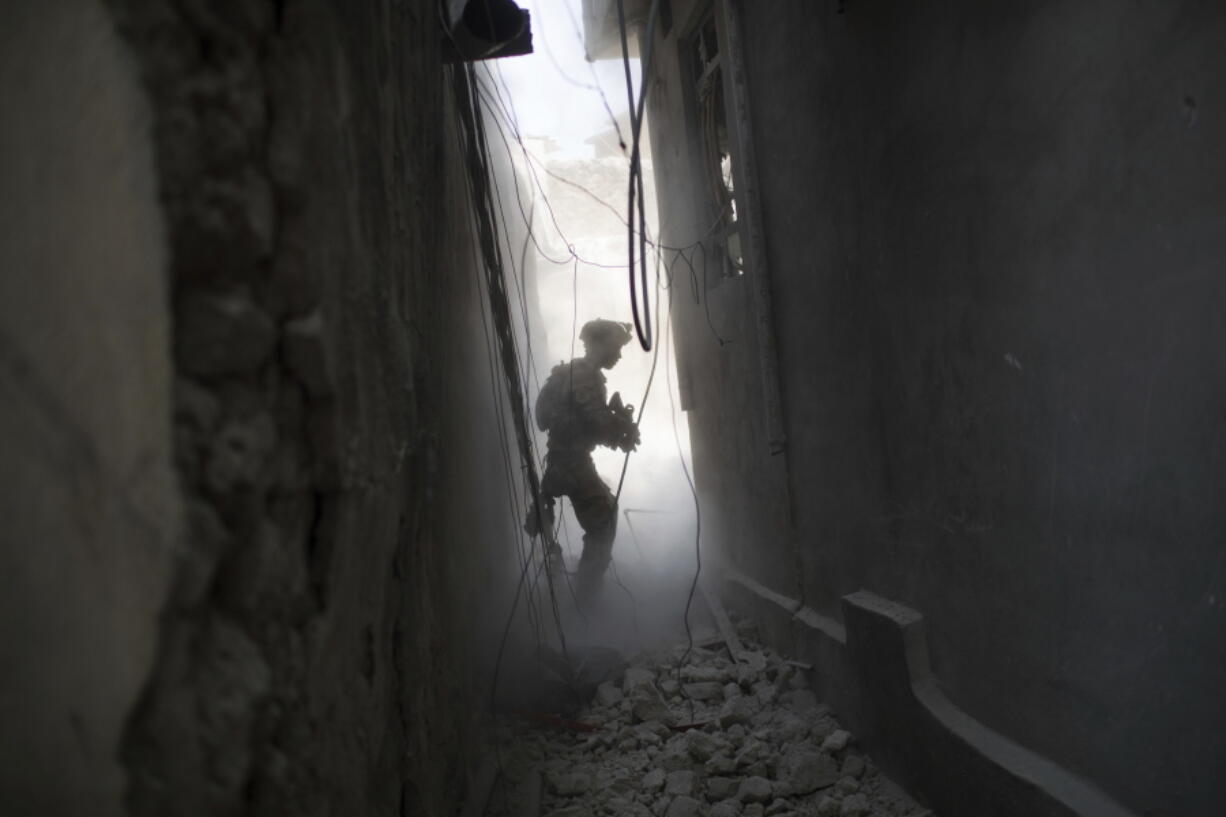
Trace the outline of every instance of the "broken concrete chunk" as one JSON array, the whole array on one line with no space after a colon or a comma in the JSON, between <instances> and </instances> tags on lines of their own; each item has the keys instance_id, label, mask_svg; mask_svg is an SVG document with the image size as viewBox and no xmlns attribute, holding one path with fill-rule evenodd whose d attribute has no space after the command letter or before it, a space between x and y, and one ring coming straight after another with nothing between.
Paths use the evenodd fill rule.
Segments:
<instances>
[{"instance_id":1,"label":"broken concrete chunk","mask_svg":"<svg viewBox=\"0 0 1226 817\"><path fill-rule=\"evenodd\" d=\"M852 777L841 777L837 782L835 788L837 793L846 795L858 791L860 787L859 781Z\"/></svg>"},{"instance_id":2,"label":"broken concrete chunk","mask_svg":"<svg viewBox=\"0 0 1226 817\"><path fill-rule=\"evenodd\" d=\"M653 684L652 686L640 686L634 690L631 701L631 715L636 722L644 722L651 721L668 722L673 720L670 711Z\"/></svg>"},{"instance_id":3,"label":"broken concrete chunk","mask_svg":"<svg viewBox=\"0 0 1226 817\"><path fill-rule=\"evenodd\" d=\"M724 775L733 773L737 769L737 764L735 759L725 754L720 754L713 757L707 761L704 767L708 775Z\"/></svg>"},{"instance_id":4,"label":"broken concrete chunk","mask_svg":"<svg viewBox=\"0 0 1226 817\"><path fill-rule=\"evenodd\" d=\"M840 776L848 776L854 778L860 778L863 774L865 770L865 764L863 758L857 755L848 755L844 760L843 764L840 771Z\"/></svg>"},{"instance_id":5,"label":"broken concrete chunk","mask_svg":"<svg viewBox=\"0 0 1226 817\"><path fill-rule=\"evenodd\" d=\"M816 807L816 817L838 817L840 813L841 803L837 800L827 795L823 795L819 800Z\"/></svg>"},{"instance_id":6,"label":"broken concrete chunk","mask_svg":"<svg viewBox=\"0 0 1226 817\"><path fill-rule=\"evenodd\" d=\"M706 784L706 795L708 800L715 801L725 800L733 796L737 790L738 782L736 779L719 776L707 777Z\"/></svg>"},{"instance_id":7,"label":"broken concrete chunk","mask_svg":"<svg viewBox=\"0 0 1226 817\"><path fill-rule=\"evenodd\" d=\"M723 689L720 684L713 682L699 682L695 683L689 683L682 685L682 689L686 697L696 701L703 702L719 700L723 698Z\"/></svg>"},{"instance_id":8,"label":"broken concrete chunk","mask_svg":"<svg viewBox=\"0 0 1226 817\"><path fill-rule=\"evenodd\" d=\"M751 776L742 780L738 788L737 799L744 803L763 803L772 798L773 790L771 781L759 776Z\"/></svg>"},{"instance_id":9,"label":"broken concrete chunk","mask_svg":"<svg viewBox=\"0 0 1226 817\"><path fill-rule=\"evenodd\" d=\"M624 694L629 695L638 688L644 686L654 686L655 680L655 673L649 669L638 667L631 667L626 669L622 684L622 690Z\"/></svg>"},{"instance_id":10,"label":"broken concrete chunk","mask_svg":"<svg viewBox=\"0 0 1226 817\"><path fill-rule=\"evenodd\" d=\"M591 776L584 772L573 772L567 773L552 771L546 773L546 781L550 791L557 795L566 797L579 795L589 792L592 787Z\"/></svg>"},{"instance_id":11,"label":"broken concrete chunk","mask_svg":"<svg viewBox=\"0 0 1226 817\"><path fill-rule=\"evenodd\" d=\"M698 817L699 813L699 802L688 796L678 796L669 804L665 813L665 817Z\"/></svg>"},{"instance_id":12,"label":"broken concrete chunk","mask_svg":"<svg viewBox=\"0 0 1226 817\"><path fill-rule=\"evenodd\" d=\"M758 711L757 700L752 698L743 696L727 700L721 709L719 716L719 722L725 729L737 724L747 724L751 722L753 717Z\"/></svg>"},{"instance_id":13,"label":"broken concrete chunk","mask_svg":"<svg viewBox=\"0 0 1226 817\"><path fill-rule=\"evenodd\" d=\"M713 805L709 813L710 817L739 817L741 814L741 806L738 802L730 800L725 800Z\"/></svg>"},{"instance_id":14,"label":"broken concrete chunk","mask_svg":"<svg viewBox=\"0 0 1226 817\"><path fill-rule=\"evenodd\" d=\"M641 780L641 787L644 791L655 792L663 788L666 778L664 770L656 768L646 773Z\"/></svg>"},{"instance_id":15,"label":"broken concrete chunk","mask_svg":"<svg viewBox=\"0 0 1226 817\"><path fill-rule=\"evenodd\" d=\"M687 746L690 755L695 761L705 762L717 753L729 749L729 743L721 737L701 732L689 732Z\"/></svg>"},{"instance_id":16,"label":"broken concrete chunk","mask_svg":"<svg viewBox=\"0 0 1226 817\"><path fill-rule=\"evenodd\" d=\"M842 802L839 813L840 817L862 817L869 814L871 809L867 799L863 794L852 794L845 798Z\"/></svg>"},{"instance_id":17,"label":"broken concrete chunk","mask_svg":"<svg viewBox=\"0 0 1226 817\"><path fill-rule=\"evenodd\" d=\"M548 813L548 817L588 817L588 813L584 808L577 806L570 806L553 810Z\"/></svg>"},{"instance_id":18,"label":"broken concrete chunk","mask_svg":"<svg viewBox=\"0 0 1226 817\"><path fill-rule=\"evenodd\" d=\"M656 758L656 765L667 771L676 771L690 769L692 763L686 748L681 745L666 746Z\"/></svg>"},{"instance_id":19,"label":"broken concrete chunk","mask_svg":"<svg viewBox=\"0 0 1226 817\"><path fill-rule=\"evenodd\" d=\"M789 811L791 807L787 800L781 798L777 798L767 806L765 810L767 817L783 814Z\"/></svg>"},{"instance_id":20,"label":"broken concrete chunk","mask_svg":"<svg viewBox=\"0 0 1226 817\"><path fill-rule=\"evenodd\" d=\"M665 793L672 795L689 795L693 793L694 789L694 775L693 771L687 770L672 771L667 776L665 786Z\"/></svg>"},{"instance_id":21,"label":"broken concrete chunk","mask_svg":"<svg viewBox=\"0 0 1226 817\"><path fill-rule=\"evenodd\" d=\"M816 697L812 691L807 689L793 689L779 694L779 701L785 708L800 714L812 713L820 708Z\"/></svg>"},{"instance_id":22,"label":"broken concrete chunk","mask_svg":"<svg viewBox=\"0 0 1226 817\"><path fill-rule=\"evenodd\" d=\"M831 752L836 752L841 751L846 748L851 739L851 735L847 730L837 729L824 739L821 747L824 751Z\"/></svg>"},{"instance_id":23,"label":"broken concrete chunk","mask_svg":"<svg viewBox=\"0 0 1226 817\"><path fill-rule=\"evenodd\" d=\"M834 784L839 778L839 770L835 760L826 753L801 745L792 747L783 755L778 764L778 779L789 786L791 791L796 794L808 794Z\"/></svg>"},{"instance_id":24,"label":"broken concrete chunk","mask_svg":"<svg viewBox=\"0 0 1226 817\"><path fill-rule=\"evenodd\" d=\"M622 691L612 684L608 682L603 682L597 688L596 695L596 699L600 705L608 707L614 706L620 703L624 697Z\"/></svg>"},{"instance_id":25,"label":"broken concrete chunk","mask_svg":"<svg viewBox=\"0 0 1226 817\"><path fill-rule=\"evenodd\" d=\"M681 676L688 682L709 682L722 684L728 681L729 673L727 669L710 665L687 665L681 669Z\"/></svg>"}]
</instances>

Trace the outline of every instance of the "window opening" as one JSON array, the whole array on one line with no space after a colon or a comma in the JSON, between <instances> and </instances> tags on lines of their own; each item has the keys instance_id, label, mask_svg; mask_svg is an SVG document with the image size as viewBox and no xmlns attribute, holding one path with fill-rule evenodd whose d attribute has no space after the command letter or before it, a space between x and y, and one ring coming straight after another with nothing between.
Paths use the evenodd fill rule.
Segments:
<instances>
[{"instance_id":1,"label":"window opening","mask_svg":"<svg viewBox=\"0 0 1226 817\"><path fill-rule=\"evenodd\" d=\"M722 274L727 277L741 276L744 272L744 261L741 246L734 181L733 162L730 146L722 67L723 61L714 12L709 12L697 28L692 41L691 55L695 78L695 92L702 151L702 161L706 184L711 196L716 221L714 238L720 250Z\"/></svg>"}]
</instances>

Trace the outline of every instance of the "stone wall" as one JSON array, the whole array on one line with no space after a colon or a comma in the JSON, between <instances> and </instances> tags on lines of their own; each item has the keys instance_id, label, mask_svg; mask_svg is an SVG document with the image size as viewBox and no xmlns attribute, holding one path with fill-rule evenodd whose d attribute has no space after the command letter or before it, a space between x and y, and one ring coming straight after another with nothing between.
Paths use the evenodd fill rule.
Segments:
<instances>
[{"instance_id":1,"label":"stone wall","mask_svg":"<svg viewBox=\"0 0 1226 817\"><path fill-rule=\"evenodd\" d=\"M42 151L22 196L57 183L54 210L19 212L10 196L4 258L30 274L5 281L5 387L22 396L6 426L32 439L24 476L28 511L3 552L30 579L12 603L3 643L37 670L5 696L5 714L32 703L33 681L45 679L63 700L41 700L22 716L39 749L31 753L7 744L4 765L23 779L5 787L25 813L167 815L451 814L463 794L484 687L475 685L478 652L506 606L502 589L514 539L502 475L487 464L504 430L492 396L461 167L455 150L433 3L221 2L115 0L28 11L21 68L57 79L26 90L6 80L6 94L33 118L4 161L33 146ZM52 99L84 104L64 111ZM71 509L56 520L52 502Z\"/></svg>"}]
</instances>

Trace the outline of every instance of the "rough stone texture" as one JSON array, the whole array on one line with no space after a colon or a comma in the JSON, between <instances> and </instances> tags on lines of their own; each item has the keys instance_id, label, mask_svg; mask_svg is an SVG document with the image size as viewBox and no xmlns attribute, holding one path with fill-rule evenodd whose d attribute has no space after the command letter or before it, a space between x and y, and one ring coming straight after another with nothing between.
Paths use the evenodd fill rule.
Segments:
<instances>
[{"instance_id":1,"label":"rough stone texture","mask_svg":"<svg viewBox=\"0 0 1226 817\"><path fill-rule=\"evenodd\" d=\"M53 596L97 600L122 612L76 608L60 631L66 648L79 630L96 642L87 676L55 666L58 677L89 677L89 696L65 690L79 716L56 715L85 751L48 744L45 758L90 757L91 769L60 768L63 805L87 794L88 807L14 806L20 813L116 813L125 776L131 815L442 814L460 802L475 750L470 657L489 632L461 621L493 621L510 565L505 543L518 535L505 507L474 515L471 496L500 496L506 487L486 464L506 431L489 391L480 291L472 286L471 236L440 58L433 6L423 1L367 4L361 13L326 0L279 3L252 0L73 3L17 14L3 36L29 38L32 51L3 76L36 76L40 64L59 80L39 86L47 98L62 96L75 118L55 132L95 140L83 153L49 141L64 177L41 171L42 184L64 190L78 266L59 259L3 256L35 277L56 268L73 274L46 292L63 314L38 317L61 331L66 361L38 360L40 376L55 372L76 409L98 420L61 447L94 439L42 484L74 484L136 529L101 523L98 550L116 562ZM31 307L5 288L4 360L22 361L29 349L9 349L9 336L36 342L42 329L10 322L7 310ZM54 106L21 104L4 84L6 106L23 121ZM24 541L61 541L59 533L29 529ZM93 464L65 483L63 469L72 462ZM111 190L102 200L74 186L94 173L89 191ZM83 503L47 489L47 499L66 507ZM61 223L35 208L31 212L44 226ZM97 321L73 312L78 303L97 313ZM176 483L186 512L178 525ZM29 155L5 141L6 156ZM20 733L45 731L31 719Z\"/></svg>"}]
</instances>

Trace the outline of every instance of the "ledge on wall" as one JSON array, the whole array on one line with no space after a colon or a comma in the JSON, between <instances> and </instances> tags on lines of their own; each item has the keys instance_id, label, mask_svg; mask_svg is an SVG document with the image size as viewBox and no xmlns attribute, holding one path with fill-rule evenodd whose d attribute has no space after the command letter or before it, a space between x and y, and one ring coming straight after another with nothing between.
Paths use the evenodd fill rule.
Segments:
<instances>
[{"instance_id":1,"label":"ledge on wall","mask_svg":"<svg viewBox=\"0 0 1226 817\"><path fill-rule=\"evenodd\" d=\"M815 688L872 751L874 759L896 780L928 801L944 817L970 817L989 813L1001 817L1136 817L1133 813L1057 764L1023 747L964 712L945 695L930 668L923 616L916 611L864 590L842 597L842 624L764 586L744 574L726 568L722 593L731 606L751 616L773 647L815 666Z\"/></svg>"}]
</instances>

